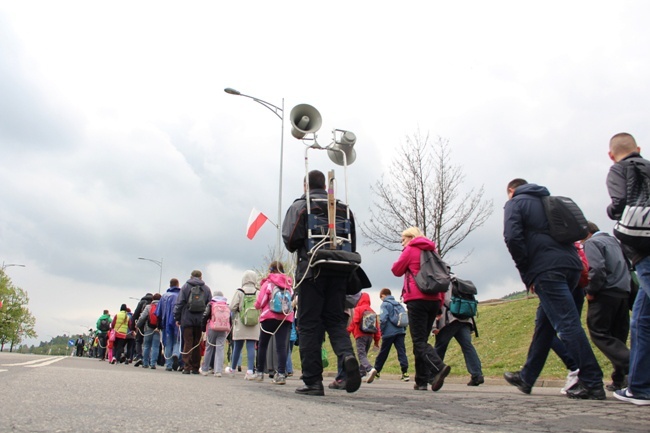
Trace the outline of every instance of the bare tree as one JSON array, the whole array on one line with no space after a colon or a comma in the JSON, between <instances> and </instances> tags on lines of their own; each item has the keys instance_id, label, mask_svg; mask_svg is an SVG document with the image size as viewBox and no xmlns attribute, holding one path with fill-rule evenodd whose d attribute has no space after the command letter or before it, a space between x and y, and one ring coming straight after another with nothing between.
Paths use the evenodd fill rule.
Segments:
<instances>
[{"instance_id":1,"label":"bare tree","mask_svg":"<svg viewBox=\"0 0 650 433\"><path fill-rule=\"evenodd\" d=\"M493 205L492 200L483 200L484 190L482 185L478 190L471 188L468 193L463 193L464 174L461 166L453 165L451 161L451 150L448 140L439 138L434 142L430 141L429 134L423 137L419 131L412 136L407 136L391 166L389 175L384 174L371 189L376 198L370 211L370 220L360 225L368 244L376 246L375 252L385 248L391 251L401 251L400 236L402 231L411 226L418 226L425 235L435 241L442 257L456 248L470 233L483 225L492 213ZM468 257L471 251L465 255L461 262Z\"/></svg>"}]
</instances>

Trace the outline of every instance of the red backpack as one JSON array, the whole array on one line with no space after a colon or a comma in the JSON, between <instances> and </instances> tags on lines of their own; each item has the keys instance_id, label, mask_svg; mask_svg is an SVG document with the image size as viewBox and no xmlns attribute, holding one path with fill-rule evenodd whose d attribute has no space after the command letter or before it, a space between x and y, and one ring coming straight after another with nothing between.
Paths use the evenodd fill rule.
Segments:
<instances>
[{"instance_id":1,"label":"red backpack","mask_svg":"<svg viewBox=\"0 0 650 433\"><path fill-rule=\"evenodd\" d=\"M150 303L149 319L148 317L149 326L153 328L156 328L158 324L158 319L156 315L157 304L152 303L151 305Z\"/></svg>"},{"instance_id":2,"label":"red backpack","mask_svg":"<svg viewBox=\"0 0 650 433\"><path fill-rule=\"evenodd\" d=\"M227 303L223 301L219 301L215 302L211 302L211 317L207 324L207 328L214 331L222 332L226 332L230 331L230 309Z\"/></svg>"}]
</instances>

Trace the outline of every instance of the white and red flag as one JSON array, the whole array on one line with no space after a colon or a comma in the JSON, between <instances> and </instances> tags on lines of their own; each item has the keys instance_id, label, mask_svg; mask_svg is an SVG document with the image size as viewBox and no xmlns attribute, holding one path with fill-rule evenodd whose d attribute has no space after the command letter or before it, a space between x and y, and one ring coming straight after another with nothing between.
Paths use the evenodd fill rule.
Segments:
<instances>
[{"instance_id":1,"label":"white and red flag","mask_svg":"<svg viewBox=\"0 0 650 433\"><path fill-rule=\"evenodd\" d=\"M262 226L268 219L264 214L257 210L258 209L253 208L249 217L247 228L247 237L252 240L256 234Z\"/></svg>"}]
</instances>

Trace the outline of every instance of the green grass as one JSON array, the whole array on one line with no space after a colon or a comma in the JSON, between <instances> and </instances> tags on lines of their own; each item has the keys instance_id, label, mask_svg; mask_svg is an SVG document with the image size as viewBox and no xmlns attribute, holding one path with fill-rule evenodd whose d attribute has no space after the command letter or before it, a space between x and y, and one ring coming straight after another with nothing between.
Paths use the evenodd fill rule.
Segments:
<instances>
[{"instance_id":1,"label":"green grass","mask_svg":"<svg viewBox=\"0 0 650 433\"><path fill-rule=\"evenodd\" d=\"M538 298L534 296L528 298L524 296L508 301L479 304L479 314L476 320L480 337L473 337L473 343L481 360L485 377L502 377L504 372L520 370L525 360L534 329L534 320L537 307L539 303ZM460 348L456 341L452 339L446 354L445 362L452 367L451 375L468 376ZM551 351L539 379L562 379L566 377L567 370L555 353ZM392 374L401 374L396 352L393 347L382 372ZM611 372L611 364L592 343L592 347L606 378ZM407 331L406 342L407 353L409 360L409 372L414 375L414 364L410 336ZM326 371L336 372L336 360L328 340L325 346L328 352L329 366ZM294 370L300 372L300 362L297 347L293 353ZM370 351L369 359L372 364L378 352ZM587 307L585 303L583 314L583 326L586 330L585 320ZM432 335L429 343L435 342Z\"/></svg>"}]
</instances>

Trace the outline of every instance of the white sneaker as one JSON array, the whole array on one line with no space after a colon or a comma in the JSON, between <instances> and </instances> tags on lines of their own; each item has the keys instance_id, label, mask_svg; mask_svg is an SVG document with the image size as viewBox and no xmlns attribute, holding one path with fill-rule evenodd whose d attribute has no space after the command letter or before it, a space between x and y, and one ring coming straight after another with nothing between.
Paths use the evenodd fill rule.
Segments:
<instances>
[{"instance_id":1,"label":"white sneaker","mask_svg":"<svg viewBox=\"0 0 650 433\"><path fill-rule=\"evenodd\" d=\"M215 373L214 372L214 377L220 377L218 378L222 377L222 374L219 372Z\"/></svg>"},{"instance_id":2,"label":"white sneaker","mask_svg":"<svg viewBox=\"0 0 650 433\"><path fill-rule=\"evenodd\" d=\"M202 376L206 376L208 375L208 371L206 371L202 369L200 369L199 372Z\"/></svg>"},{"instance_id":3,"label":"white sneaker","mask_svg":"<svg viewBox=\"0 0 650 433\"><path fill-rule=\"evenodd\" d=\"M254 374L254 380L258 382L263 382L264 378L264 374L260 372Z\"/></svg>"},{"instance_id":4,"label":"white sneaker","mask_svg":"<svg viewBox=\"0 0 650 433\"><path fill-rule=\"evenodd\" d=\"M570 389L577 384L579 379L578 377L579 373L579 369L574 370L576 371L570 371L567 375L567 376L564 387L560 390L561 394L562 394L566 395L568 390Z\"/></svg>"},{"instance_id":5,"label":"white sneaker","mask_svg":"<svg viewBox=\"0 0 650 433\"><path fill-rule=\"evenodd\" d=\"M248 370L245 375L244 379L247 380L254 380L255 378L254 372L252 370Z\"/></svg>"},{"instance_id":6,"label":"white sneaker","mask_svg":"<svg viewBox=\"0 0 650 433\"><path fill-rule=\"evenodd\" d=\"M369 384L373 382L377 374L377 370L373 367L370 371L366 376L367 377L366 382Z\"/></svg>"},{"instance_id":7,"label":"white sneaker","mask_svg":"<svg viewBox=\"0 0 650 433\"><path fill-rule=\"evenodd\" d=\"M229 366L225 368L225 374L231 376L229 377L234 377L235 375L235 371Z\"/></svg>"}]
</instances>

